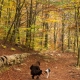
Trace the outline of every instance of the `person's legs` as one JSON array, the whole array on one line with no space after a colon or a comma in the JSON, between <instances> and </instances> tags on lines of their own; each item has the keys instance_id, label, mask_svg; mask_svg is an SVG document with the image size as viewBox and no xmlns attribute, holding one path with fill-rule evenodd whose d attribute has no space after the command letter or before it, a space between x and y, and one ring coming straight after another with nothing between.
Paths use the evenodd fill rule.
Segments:
<instances>
[{"instance_id":1,"label":"person's legs","mask_svg":"<svg viewBox=\"0 0 80 80\"><path fill-rule=\"evenodd\" d=\"M39 79L39 75L37 75L36 79Z\"/></svg>"},{"instance_id":2,"label":"person's legs","mask_svg":"<svg viewBox=\"0 0 80 80\"><path fill-rule=\"evenodd\" d=\"M32 79L34 79L34 75L32 75Z\"/></svg>"},{"instance_id":3,"label":"person's legs","mask_svg":"<svg viewBox=\"0 0 80 80\"><path fill-rule=\"evenodd\" d=\"M42 70L39 70L37 74L36 80L37 79L39 79L39 77L42 73Z\"/></svg>"}]
</instances>

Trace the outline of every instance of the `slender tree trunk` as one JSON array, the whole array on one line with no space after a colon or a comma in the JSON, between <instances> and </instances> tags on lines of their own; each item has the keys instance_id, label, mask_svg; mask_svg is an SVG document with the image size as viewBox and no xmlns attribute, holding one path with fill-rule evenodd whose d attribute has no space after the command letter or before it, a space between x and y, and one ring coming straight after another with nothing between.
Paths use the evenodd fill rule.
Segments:
<instances>
[{"instance_id":1,"label":"slender tree trunk","mask_svg":"<svg viewBox=\"0 0 80 80\"><path fill-rule=\"evenodd\" d=\"M68 27L68 49L70 49L70 27Z\"/></svg>"},{"instance_id":2,"label":"slender tree trunk","mask_svg":"<svg viewBox=\"0 0 80 80\"><path fill-rule=\"evenodd\" d=\"M44 47L47 48L48 48L48 33L49 27L48 22L45 22L45 31L46 29L45 38ZM45 19L48 19L49 17L49 13L48 15L49 9L46 14L45 12ZM47 3L48 3L47 7L49 7L49 4L50 0L48 0Z\"/></svg>"},{"instance_id":3,"label":"slender tree trunk","mask_svg":"<svg viewBox=\"0 0 80 80\"><path fill-rule=\"evenodd\" d=\"M33 31L34 29L33 33L32 44L32 49L34 49L35 45L35 28L36 18L36 14L38 6L38 4L36 0L35 10L34 11L33 18L33 22L32 22L34 26L34 27Z\"/></svg>"},{"instance_id":4,"label":"slender tree trunk","mask_svg":"<svg viewBox=\"0 0 80 80\"><path fill-rule=\"evenodd\" d=\"M74 32L74 53L76 49L76 37Z\"/></svg>"},{"instance_id":5,"label":"slender tree trunk","mask_svg":"<svg viewBox=\"0 0 80 80\"><path fill-rule=\"evenodd\" d=\"M1 25L1 21L2 9L3 6L2 6L4 2L4 0L1 0L0 3L0 23Z\"/></svg>"},{"instance_id":6,"label":"slender tree trunk","mask_svg":"<svg viewBox=\"0 0 80 80\"><path fill-rule=\"evenodd\" d=\"M1 18L2 6L4 2L4 0L1 0L0 3L0 18Z\"/></svg>"},{"instance_id":7,"label":"slender tree trunk","mask_svg":"<svg viewBox=\"0 0 80 80\"><path fill-rule=\"evenodd\" d=\"M46 29L45 38L44 47L47 48L48 48L48 23L45 23L45 31Z\"/></svg>"},{"instance_id":8,"label":"slender tree trunk","mask_svg":"<svg viewBox=\"0 0 80 80\"><path fill-rule=\"evenodd\" d=\"M54 24L54 51L56 48L56 21Z\"/></svg>"},{"instance_id":9,"label":"slender tree trunk","mask_svg":"<svg viewBox=\"0 0 80 80\"><path fill-rule=\"evenodd\" d=\"M11 12L10 14L10 8L7 8L7 14L8 12L7 16L8 15L7 23L8 27L10 25L10 21L11 15L10 17Z\"/></svg>"},{"instance_id":10,"label":"slender tree trunk","mask_svg":"<svg viewBox=\"0 0 80 80\"><path fill-rule=\"evenodd\" d=\"M80 46L79 44L78 51L78 55L77 62L77 66L80 67Z\"/></svg>"},{"instance_id":11,"label":"slender tree trunk","mask_svg":"<svg viewBox=\"0 0 80 80\"><path fill-rule=\"evenodd\" d=\"M63 12L62 19L62 44L61 49L63 53L64 51L64 29L65 25L64 24L65 16Z\"/></svg>"},{"instance_id":12,"label":"slender tree trunk","mask_svg":"<svg viewBox=\"0 0 80 80\"><path fill-rule=\"evenodd\" d=\"M26 45L28 49L28 51L31 47L31 40L32 42L31 33L31 28L32 22L33 18L32 20L33 16L33 8L32 10L33 6L33 0L30 0L30 8L26 7L27 15L27 25L26 38ZM28 10L27 11L27 9L28 9Z\"/></svg>"},{"instance_id":13,"label":"slender tree trunk","mask_svg":"<svg viewBox=\"0 0 80 80\"><path fill-rule=\"evenodd\" d=\"M77 7L76 10L76 21L75 19L76 23L76 36L77 42L77 46L78 52L77 50L78 55L77 62L77 66L80 67L80 46L79 42L80 44L79 38L80 34L79 36L79 23L80 25L79 20L79 16L80 12L79 11L79 7Z\"/></svg>"},{"instance_id":14,"label":"slender tree trunk","mask_svg":"<svg viewBox=\"0 0 80 80\"><path fill-rule=\"evenodd\" d=\"M29 29L30 27L29 33L29 37L28 37L30 42L29 43L29 49L31 46L31 39L32 41L31 36L31 30L32 20L33 8L32 10L33 4L33 0L31 0L30 9L29 22Z\"/></svg>"},{"instance_id":15,"label":"slender tree trunk","mask_svg":"<svg viewBox=\"0 0 80 80\"><path fill-rule=\"evenodd\" d=\"M26 45L28 48L30 43L29 42L28 36L29 38L29 29L28 31L29 27L29 13L26 7L27 13L27 23L26 28L27 26L26 35Z\"/></svg>"},{"instance_id":16,"label":"slender tree trunk","mask_svg":"<svg viewBox=\"0 0 80 80\"><path fill-rule=\"evenodd\" d=\"M43 48L43 34L45 33L41 32L41 43L40 41L41 46L40 50L44 49ZM44 30L44 22L41 23L43 24L41 25L42 27L43 32ZM42 4L42 16L43 18L43 13L44 15L43 10L44 8ZM42 18L42 21L44 20Z\"/></svg>"},{"instance_id":17,"label":"slender tree trunk","mask_svg":"<svg viewBox=\"0 0 80 80\"><path fill-rule=\"evenodd\" d=\"M78 48L79 43L78 45L79 42L78 36L80 35L78 35L79 33L78 21L79 11L79 7L76 7L75 5L75 30L74 43L74 53L77 48L78 50Z\"/></svg>"}]
</instances>

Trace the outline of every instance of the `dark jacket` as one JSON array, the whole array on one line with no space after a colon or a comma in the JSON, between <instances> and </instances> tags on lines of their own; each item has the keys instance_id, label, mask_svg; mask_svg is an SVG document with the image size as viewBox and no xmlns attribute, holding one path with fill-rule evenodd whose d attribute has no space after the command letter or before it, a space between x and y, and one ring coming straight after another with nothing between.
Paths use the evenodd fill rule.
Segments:
<instances>
[{"instance_id":1,"label":"dark jacket","mask_svg":"<svg viewBox=\"0 0 80 80\"><path fill-rule=\"evenodd\" d=\"M31 74L31 75L35 75L33 76L37 75L41 75L42 74L42 70L40 70L40 67L36 65L32 65L30 66Z\"/></svg>"}]
</instances>

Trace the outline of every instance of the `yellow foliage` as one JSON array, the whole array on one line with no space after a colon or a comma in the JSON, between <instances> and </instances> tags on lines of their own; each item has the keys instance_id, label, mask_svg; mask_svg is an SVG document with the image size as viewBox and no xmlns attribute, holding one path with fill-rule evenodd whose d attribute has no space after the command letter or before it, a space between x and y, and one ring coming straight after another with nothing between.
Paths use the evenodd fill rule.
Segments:
<instances>
[{"instance_id":1,"label":"yellow foliage","mask_svg":"<svg viewBox=\"0 0 80 80\"><path fill-rule=\"evenodd\" d=\"M47 18L45 22L59 22L59 20L51 19L53 18L48 18L48 20Z\"/></svg>"},{"instance_id":2,"label":"yellow foliage","mask_svg":"<svg viewBox=\"0 0 80 80\"><path fill-rule=\"evenodd\" d=\"M19 27L20 31L23 31L29 29L25 27L21 27L20 29Z\"/></svg>"},{"instance_id":3,"label":"yellow foliage","mask_svg":"<svg viewBox=\"0 0 80 80\"><path fill-rule=\"evenodd\" d=\"M16 7L16 5L15 1L10 1L10 8L13 8L15 5Z\"/></svg>"},{"instance_id":4,"label":"yellow foliage","mask_svg":"<svg viewBox=\"0 0 80 80\"><path fill-rule=\"evenodd\" d=\"M16 49L12 47L11 50L13 51L17 50Z\"/></svg>"},{"instance_id":5,"label":"yellow foliage","mask_svg":"<svg viewBox=\"0 0 80 80\"><path fill-rule=\"evenodd\" d=\"M4 48L5 50L6 46L1 44L2 48Z\"/></svg>"}]
</instances>

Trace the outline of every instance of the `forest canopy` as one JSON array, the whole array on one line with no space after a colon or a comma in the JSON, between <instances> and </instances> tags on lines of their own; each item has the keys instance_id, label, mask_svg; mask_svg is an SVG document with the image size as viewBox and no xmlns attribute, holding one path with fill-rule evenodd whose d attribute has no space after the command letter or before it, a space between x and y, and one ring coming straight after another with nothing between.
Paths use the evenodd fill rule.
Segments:
<instances>
[{"instance_id":1,"label":"forest canopy","mask_svg":"<svg viewBox=\"0 0 80 80\"><path fill-rule=\"evenodd\" d=\"M0 39L3 40L4 40L4 44L8 42L19 45L23 45L29 49L40 50L47 49L54 50L58 50L65 51L70 50L74 52L76 52L79 46L80 42L80 8L80 0L0 0Z\"/></svg>"}]
</instances>

